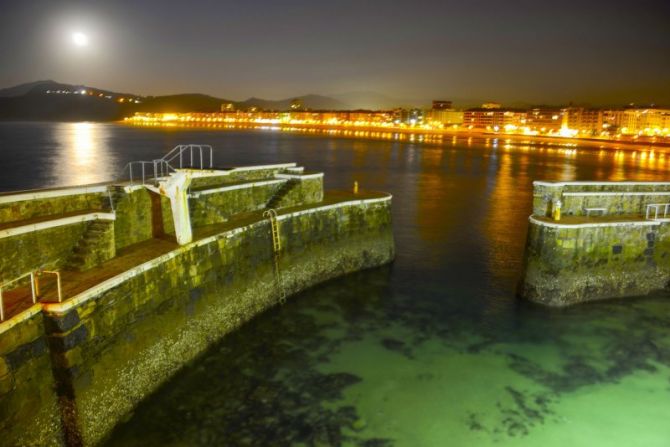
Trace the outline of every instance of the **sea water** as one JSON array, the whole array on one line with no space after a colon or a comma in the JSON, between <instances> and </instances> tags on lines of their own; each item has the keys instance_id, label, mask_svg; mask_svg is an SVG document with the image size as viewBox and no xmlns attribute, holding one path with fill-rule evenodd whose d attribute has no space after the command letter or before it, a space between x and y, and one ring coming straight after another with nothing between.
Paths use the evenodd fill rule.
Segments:
<instances>
[{"instance_id":1,"label":"sea water","mask_svg":"<svg viewBox=\"0 0 670 447\"><path fill-rule=\"evenodd\" d=\"M273 131L219 131L136 128L112 124L76 123L0 123L0 190L59 186L113 180L128 161L157 158L177 143L213 144L217 166L295 162L325 174L326 188L350 189L357 180L361 188L392 192L397 259L392 265L343 277L313 288L264 313L215 345L150 396L113 432L108 446L207 446L211 445L300 446L669 446L670 437L670 297L665 291L651 296L593 303L561 310L542 308L517 299L515 291L521 272L533 180L668 180L669 157L660 149L593 148L498 138L446 138L440 141L417 138L353 139L321 134L299 135Z\"/></svg>"}]
</instances>

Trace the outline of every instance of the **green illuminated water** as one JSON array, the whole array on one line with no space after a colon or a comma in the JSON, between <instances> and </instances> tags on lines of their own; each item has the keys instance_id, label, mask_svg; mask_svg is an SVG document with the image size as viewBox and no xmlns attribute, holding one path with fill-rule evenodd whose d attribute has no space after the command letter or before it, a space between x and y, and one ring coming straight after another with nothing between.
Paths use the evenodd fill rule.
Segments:
<instances>
[{"instance_id":1,"label":"green illuminated water","mask_svg":"<svg viewBox=\"0 0 670 447\"><path fill-rule=\"evenodd\" d=\"M11 174L0 179L2 189L107 180L109 170L95 169L104 164L119 168L131 159L145 158L183 141L214 144L220 165L297 161L312 170L324 170L328 188L350 188L355 179L365 188L389 191L394 194L394 225L398 256L394 265L332 281L289 299L287 304L264 314L220 342L151 396L113 434L107 445L118 446L431 446L670 446L670 295L664 292L652 296L553 310L534 306L515 298L532 198L531 180L667 180L670 158L659 151L616 152L528 143L508 144L501 140L448 140L439 144L402 141L353 140L323 136L303 136L266 132L225 132L148 130L97 124L79 128L66 124L23 125L22 132L0 126L0 160ZM30 161L42 155L66 163L75 148L88 155L84 164L46 164L36 172ZM8 156L8 142L24 146L23 156Z\"/></svg>"}]
</instances>

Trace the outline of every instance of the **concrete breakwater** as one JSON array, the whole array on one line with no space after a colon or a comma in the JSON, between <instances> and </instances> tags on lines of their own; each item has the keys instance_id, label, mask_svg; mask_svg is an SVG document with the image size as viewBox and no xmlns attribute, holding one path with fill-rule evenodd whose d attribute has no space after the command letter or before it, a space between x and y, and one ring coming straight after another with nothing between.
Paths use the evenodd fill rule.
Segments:
<instances>
[{"instance_id":1,"label":"concrete breakwater","mask_svg":"<svg viewBox=\"0 0 670 447\"><path fill-rule=\"evenodd\" d=\"M389 194L362 191L357 194L342 192L324 193L322 173L308 173L293 164L225 169L181 169L152 183L101 185L0 195L0 282L2 286L4 321L0 322L0 445L95 445L146 396L215 341L283 298L310 286L347 273L388 263L394 256Z\"/></svg>"},{"instance_id":2,"label":"concrete breakwater","mask_svg":"<svg viewBox=\"0 0 670 447\"><path fill-rule=\"evenodd\" d=\"M643 295L666 288L670 279L670 182L534 182L533 213L530 217L525 258L525 269L519 291L522 296L532 301L551 306L564 306L601 299Z\"/></svg>"}]
</instances>

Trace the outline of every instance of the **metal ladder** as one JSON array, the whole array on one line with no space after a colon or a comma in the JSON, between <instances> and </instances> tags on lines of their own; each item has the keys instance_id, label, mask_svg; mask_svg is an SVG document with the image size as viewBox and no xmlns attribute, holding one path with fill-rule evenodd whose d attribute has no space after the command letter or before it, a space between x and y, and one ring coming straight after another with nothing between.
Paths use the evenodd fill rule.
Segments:
<instances>
[{"instance_id":1,"label":"metal ladder","mask_svg":"<svg viewBox=\"0 0 670 447\"><path fill-rule=\"evenodd\" d=\"M263 217L269 218L270 222L272 239L273 249L274 273L276 285L279 292L279 303L283 305L286 301L286 291L282 279L279 264L281 249L281 241L279 233L279 228L277 218L277 213L275 209L269 209L263 213Z\"/></svg>"}]
</instances>

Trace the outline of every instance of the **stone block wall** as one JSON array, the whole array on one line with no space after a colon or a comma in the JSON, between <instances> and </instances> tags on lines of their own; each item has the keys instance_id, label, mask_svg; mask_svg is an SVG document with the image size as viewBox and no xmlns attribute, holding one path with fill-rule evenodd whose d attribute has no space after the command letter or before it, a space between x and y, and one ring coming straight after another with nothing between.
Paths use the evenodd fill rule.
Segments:
<instances>
[{"instance_id":1,"label":"stone block wall","mask_svg":"<svg viewBox=\"0 0 670 447\"><path fill-rule=\"evenodd\" d=\"M162 232L163 234L170 235L174 235L175 233L174 221L173 219L171 205L169 198L162 196L159 196L160 204L160 213L162 218L161 229L158 233Z\"/></svg>"},{"instance_id":2,"label":"stone block wall","mask_svg":"<svg viewBox=\"0 0 670 447\"><path fill-rule=\"evenodd\" d=\"M606 208L605 215L645 215L647 204L664 203L670 203L670 191L661 195L642 194L638 193L634 194L594 195L581 195L578 193L569 193L563 195L563 204L565 204L565 215L586 215L585 208Z\"/></svg>"},{"instance_id":3,"label":"stone block wall","mask_svg":"<svg viewBox=\"0 0 670 447\"><path fill-rule=\"evenodd\" d=\"M135 269L135 273L104 290L71 302L47 305L46 312L48 333L59 389L64 390L62 406L69 409L65 414L66 437L72 442L94 445L104 438L118 421L145 397L180 368L217 339L277 302L279 291L274 275L272 244L269 220L260 221L187 245ZM346 273L389 263L394 255L390 208L390 198L333 205L279 216L282 251L280 258L283 285L290 294L317 283Z\"/></svg>"},{"instance_id":4,"label":"stone block wall","mask_svg":"<svg viewBox=\"0 0 670 447\"><path fill-rule=\"evenodd\" d=\"M23 274L38 268L53 269L59 269L66 261L76 244L82 237L87 227L87 222L76 223L23 234L0 239L0 283L14 279Z\"/></svg>"},{"instance_id":5,"label":"stone block wall","mask_svg":"<svg viewBox=\"0 0 670 447\"><path fill-rule=\"evenodd\" d=\"M295 182L295 183L285 196L281 198L277 207L280 208L318 203L323 201L323 175L316 176L312 175L303 176L299 175L293 175L289 178Z\"/></svg>"},{"instance_id":6,"label":"stone block wall","mask_svg":"<svg viewBox=\"0 0 670 447\"><path fill-rule=\"evenodd\" d=\"M64 195L62 196L22 200L0 203L0 222L5 223L47 216L56 216L67 213L90 210L101 210L106 209L109 205L109 197L104 193L82 193L84 194ZM13 195L5 196L9 200Z\"/></svg>"},{"instance_id":7,"label":"stone block wall","mask_svg":"<svg viewBox=\"0 0 670 447\"><path fill-rule=\"evenodd\" d=\"M74 252L70 257L66 265L66 268L84 271L99 266L105 262L112 259L116 256L114 225L114 221L96 221L89 222L83 238L75 248Z\"/></svg>"},{"instance_id":8,"label":"stone block wall","mask_svg":"<svg viewBox=\"0 0 670 447\"><path fill-rule=\"evenodd\" d=\"M63 441L60 419L60 414L48 347L44 330L43 317L40 306L36 305L24 313L22 320L0 323L0 446L60 446Z\"/></svg>"},{"instance_id":9,"label":"stone block wall","mask_svg":"<svg viewBox=\"0 0 670 447\"><path fill-rule=\"evenodd\" d=\"M233 183L249 181L258 181L262 180L273 179L276 174L283 172L287 169L291 169L296 164L291 164L270 166L258 168L235 168L225 171L220 171L221 175L211 175L193 178L191 182L191 189L206 189Z\"/></svg>"},{"instance_id":10,"label":"stone block wall","mask_svg":"<svg viewBox=\"0 0 670 447\"><path fill-rule=\"evenodd\" d=\"M587 301L609 298L642 295L666 287L670 274L670 225L666 223L643 221L608 224L576 225L558 225L530 220L526 250L525 273L520 286L521 295L533 301L552 306L564 306Z\"/></svg>"},{"instance_id":11,"label":"stone block wall","mask_svg":"<svg viewBox=\"0 0 670 447\"><path fill-rule=\"evenodd\" d=\"M268 166L264 168L240 168L231 170L229 177L231 182L252 181L266 179L275 177L275 175L284 172L290 165L295 166L294 162L293 164L281 165Z\"/></svg>"},{"instance_id":12,"label":"stone block wall","mask_svg":"<svg viewBox=\"0 0 670 447\"><path fill-rule=\"evenodd\" d=\"M535 182L533 197L533 216L550 216L553 205L560 199L562 203L562 214L580 216L585 214L584 208L607 208L607 215L623 215L628 214L639 215L645 213L647 204L656 203L670 203L670 183L664 182L650 182L646 183L632 182L561 182L554 183L543 182Z\"/></svg>"},{"instance_id":13,"label":"stone block wall","mask_svg":"<svg viewBox=\"0 0 670 447\"><path fill-rule=\"evenodd\" d=\"M224 222L236 214L264 209L267 203L286 181L282 180L267 180L233 187L212 193L193 193L189 201L189 207L192 226L195 227Z\"/></svg>"},{"instance_id":14,"label":"stone block wall","mask_svg":"<svg viewBox=\"0 0 670 447\"><path fill-rule=\"evenodd\" d=\"M234 182L234 180L231 180L229 175L227 174L225 175L214 175L203 177L196 177L191 180L191 189L205 189L218 187L227 184Z\"/></svg>"},{"instance_id":15,"label":"stone block wall","mask_svg":"<svg viewBox=\"0 0 670 447\"><path fill-rule=\"evenodd\" d=\"M116 219L114 224L115 242L117 251L130 245L150 239L154 236L154 208L151 195L154 194L144 188L137 188L124 195L116 204ZM156 219L162 221L163 217L159 215Z\"/></svg>"}]
</instances>

